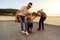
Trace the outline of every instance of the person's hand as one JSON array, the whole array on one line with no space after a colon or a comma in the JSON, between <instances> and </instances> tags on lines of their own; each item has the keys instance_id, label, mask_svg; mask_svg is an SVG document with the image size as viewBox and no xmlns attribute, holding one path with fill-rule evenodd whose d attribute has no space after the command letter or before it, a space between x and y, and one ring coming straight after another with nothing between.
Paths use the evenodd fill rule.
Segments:
<instances>
[{"instance_id":1,"label":"person's hand","mask_svg":"<svg viewBox=\"0 0 60 40\"><path fill-rule=\"evenodd\" d=\"M17 16L15 19L15 22L18 22Z\"/></svg>"}]
</instances>

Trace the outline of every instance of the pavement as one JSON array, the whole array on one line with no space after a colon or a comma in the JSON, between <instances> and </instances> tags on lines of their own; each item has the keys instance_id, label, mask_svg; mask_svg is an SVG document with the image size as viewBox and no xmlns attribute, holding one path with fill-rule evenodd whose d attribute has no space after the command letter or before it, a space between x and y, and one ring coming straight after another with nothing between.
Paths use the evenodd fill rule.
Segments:
<instances>
[{"instance_id":1,"label":"pavement","mask_svg":"<svg viewBox=\"0 0 60 40\"><path fill-rule=\"evenodd\" d=\"M6 21L3 20L1 21L0 22L0 40L60 40L60 26L51 25L45 24L45 30L43 31L39 31L35 30L38 28L38 23L33 23L33 34L32 32L29 36L25 36L27 35L21 33L20 25L21 27L20 23L15 23L15 21L8 21L4 20Z\"/></svg>"}]
</instances>

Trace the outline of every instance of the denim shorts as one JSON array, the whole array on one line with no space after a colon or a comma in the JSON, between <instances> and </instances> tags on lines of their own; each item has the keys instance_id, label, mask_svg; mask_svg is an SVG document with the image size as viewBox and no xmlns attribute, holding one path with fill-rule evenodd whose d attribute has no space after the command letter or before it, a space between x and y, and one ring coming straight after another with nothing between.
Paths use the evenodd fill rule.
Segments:
<instances>
[{"instance_id":1,"label":"denim shorts","mask_svg":"<svg viewBox=\"0 0 60 40\"><path fill-rule=\"evenodd\" d=\"M33 28L33 23L27 23L27 25L29 28Z\"/></svg>"}]
</instances>

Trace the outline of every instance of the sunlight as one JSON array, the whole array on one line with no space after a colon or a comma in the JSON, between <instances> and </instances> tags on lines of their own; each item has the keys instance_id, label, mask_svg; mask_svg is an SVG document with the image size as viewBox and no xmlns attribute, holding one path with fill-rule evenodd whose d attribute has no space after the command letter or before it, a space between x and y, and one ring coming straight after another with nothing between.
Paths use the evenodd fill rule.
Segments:
<instances>
[{"instance_id":1,"label":"sunlight","mask_svg":"<svg viewBox=\"0 0 60 40\"><path fill-rule=\"evenodd\" d=\"M42 2L40 6L39 3L37 6L35 5L34 4L35 8L33 7L31 11L36 11L41 9L42 7L47 14L48 15L60 15L60 0L49 0L51 1L47 0L43 2L43 4Z\"/></svg>"}]
</instances>

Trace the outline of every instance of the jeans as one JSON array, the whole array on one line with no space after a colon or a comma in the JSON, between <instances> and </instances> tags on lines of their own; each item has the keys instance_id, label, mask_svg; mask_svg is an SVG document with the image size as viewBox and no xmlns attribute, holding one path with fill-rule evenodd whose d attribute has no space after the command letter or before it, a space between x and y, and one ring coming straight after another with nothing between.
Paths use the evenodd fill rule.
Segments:
<instances>
[{"instance_id":1,"label":"jeans","mask_svg":"<svg viewBox=\"0 0 60 40\"><path fill-rule=\"evenodd\" d=\"M27 27L28 29L27 25L26 20L26 17L24 16L18 15L18 19L21 24L21 30L23 31L24 30L23 27L23 22L25 25L25 31L28 31Z\"/></svg>"},{"instance_id":2,"label":"jeans","mask_svg":"<svg viewBox=\"0 0 60 40\"><path fill-rule=\"evenodd\" d=\"M46 18L47 17L41 17L39 21L39 28L43 27L41 28L44 29L44 22Z\"/></svg>"}]
</instances>

